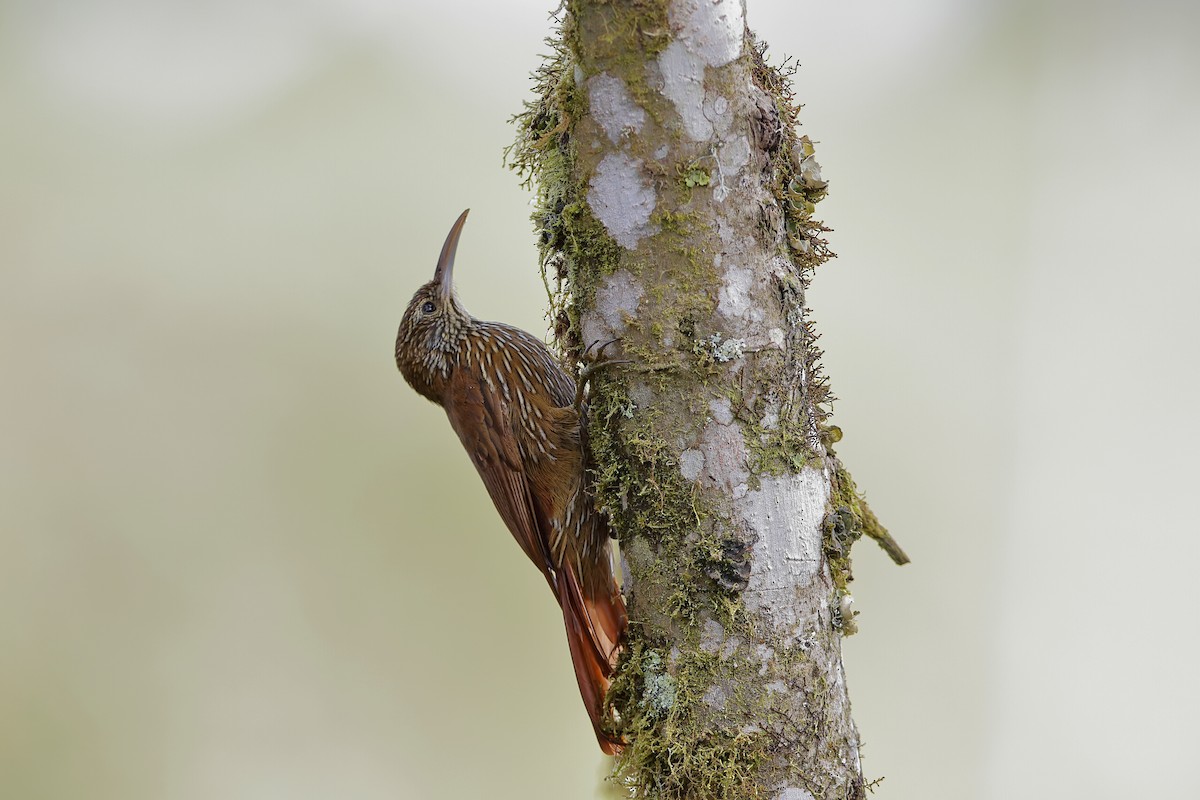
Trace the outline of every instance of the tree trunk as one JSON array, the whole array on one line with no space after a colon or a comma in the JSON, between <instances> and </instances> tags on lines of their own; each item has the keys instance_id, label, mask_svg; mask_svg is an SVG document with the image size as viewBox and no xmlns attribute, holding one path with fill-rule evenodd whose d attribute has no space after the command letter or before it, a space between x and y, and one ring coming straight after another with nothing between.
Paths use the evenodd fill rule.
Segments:
<instances>
[{"instance_id":1,"label":"tree trunk","mask_svg":"<svg viewBox=\"0 0 1200 800\"><path fill-rule=\"evenodd\" d=\"M629 642L609 695L627 742L615 775L635 798L862 798L864 784L841 660L840 637L851 631L848 545L863 531L890 543L829 447L840 434L824 424L829 395L804 302L804 290L813 270L831 255L812 211L826 190L808 138L795 135L796 113L786 74L769 65L745 25L743 0L566 0L553 54L538 72L538 96L518 118L519 134L509 160L538 186L537 224L558 345L574 362L588 357L587 348L616 338L607 355L622 360L592 377L588 417L597 502L608 511L619 538L630 617Z\"/></svg>"}]
</instances>

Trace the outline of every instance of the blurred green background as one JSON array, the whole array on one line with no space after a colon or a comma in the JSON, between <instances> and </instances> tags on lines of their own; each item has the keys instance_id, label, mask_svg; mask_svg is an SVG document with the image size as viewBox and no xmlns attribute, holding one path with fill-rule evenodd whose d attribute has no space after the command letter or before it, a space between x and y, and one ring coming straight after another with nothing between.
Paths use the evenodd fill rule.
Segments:
<instances>
[{"instance_id":1,"label":"blurred green background","mask_svg":"<svg viewBox=\"0 0 1200 800\"><path fill-rule=\"evenodd\" d=\"M429 276L445 231L464 206L474 208L459 254L459 289L474 314L545 331L527 198L500 160L547 33L549 2L6 0L0 11L0 794L2 799L591 798L604 771L575 689L557 613L542 583L509 538L440 411L407 389L391 363L394 328L412 290ZM897 570L868 542L855 557L860 634L845 642L847 668L868 771L886 798L1200 796L1196 617L1197 333L1200 101L1200 7L1191 2L749 0L749 20L777 56L796 55L804 122L833 188L821 209L840 257L820 270L810 296L846 437L839 450L914 563Z\"/></svg>"}]
</instances>

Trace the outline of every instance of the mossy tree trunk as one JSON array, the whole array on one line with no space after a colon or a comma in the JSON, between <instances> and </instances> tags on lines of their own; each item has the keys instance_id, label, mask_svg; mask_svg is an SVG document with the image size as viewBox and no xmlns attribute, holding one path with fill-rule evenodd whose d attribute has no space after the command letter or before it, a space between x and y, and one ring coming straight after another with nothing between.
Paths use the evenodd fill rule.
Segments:
<instances>
[{"instance_id":1,"label":"mossy tree trunk","mask_svg":"<svg viewBox=\"0 0 1200 800\"><path fill-rule=\"evenodd\" d=\"M826 189L809 140L796 134L796 110L785 73L768 65L746 26L743 0L566 0L553 53L539 72L539 96L517 120L521 130L509 160L538 186L537 223L559 345L572 360L585 359L588 346L617 338L608 355L625 360L592 378L589 420L597 502L607 509L619 534L630 614L630 640L610 693L627 745L617 764L617 777L636 798L861 798L864 784L841 660L840 637L850 631L848 546L860 532L885 537L829 447L839 433L824 424L828 395L803 298L812 271L830 256L813 208Z\"/></svg>"}]
</instances>

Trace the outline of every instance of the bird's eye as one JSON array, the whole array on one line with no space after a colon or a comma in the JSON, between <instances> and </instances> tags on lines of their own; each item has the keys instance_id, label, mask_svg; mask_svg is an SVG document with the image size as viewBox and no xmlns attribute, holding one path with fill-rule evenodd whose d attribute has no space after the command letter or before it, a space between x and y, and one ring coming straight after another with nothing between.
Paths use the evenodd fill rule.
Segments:
<instances>
[{"instance_id":1,"label":"bird's eye","mask_svg":"<svg viewBox=\"0 0 1200 800\"><path fill-rule=\"evenodd\" d=\"M421 309L422 313L429 314L435 312L435 307L434 303L430 301L423 302Z\"/></svg>"}]
</instances>

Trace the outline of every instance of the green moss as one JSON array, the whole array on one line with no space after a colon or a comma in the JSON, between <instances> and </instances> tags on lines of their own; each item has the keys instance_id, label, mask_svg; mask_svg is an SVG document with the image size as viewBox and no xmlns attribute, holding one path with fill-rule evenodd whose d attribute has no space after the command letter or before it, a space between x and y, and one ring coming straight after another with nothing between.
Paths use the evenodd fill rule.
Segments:
<instances>
[{"instance_id":1,"label":"green moss","mask_svg":"<svg viewBox=\"0 0 1200 800\"><path fill-rule=\"evenodd\" d=\"M578 67L585 78L603 72L620 77L634 100L660 125L664 119L656 101L657 93L647 82L643 66L669 45L672 33L669 21L667 0L615 0L588 3L585 14L576 0L567 0L561 34L563 43L577 58Z\"/></svg>"},{"instance_id":2,"label":"green moss","mask_svg":"<svg viewBox=\"0 0 1200 800\"><path fill-rule=\"evenodd\" d=\"M521 177L521 186L535 190L535 209L531 216L538 238L540 266L550 305L549 314L556 339L561 343L569 342L577 328L577 314L572 313L566 287L577 268L563 253L570 232L564 214L568 206L579 203L577 183L574 178L575 153L569 130L580 113L583 101L574 81L574 71L569 69L570 55L560 38L547 40L553 49L534 73L534 99L525 102L523 111L512 118L516 133L515 140L504 152L505 163Z\"/></svg>"},{"instance_id":3,"label":"green moss","mask_svg":"<svg viewBox=\"0 0 1200 800\"><path fill-rule=\"evenodd\" d=\"M694 645L668 653L643 639L632 645L624 655L609 696L622 715L623 731L630 743L622 755L613 779L625 786L630 797L669 800L688 798L758 798L761 774L769 758L768 734L764 731L730 732L726 726L697 724L697 712L720 716L722 709L705 702L716 686L734 686L731 663ZM728 697L725 703L738 703L741 697Z\"/></svg>"},{"instance_id":4,"label":"green moss","mask_svg":"<svg viewBox=\"0 0 1200 800\"><path fill-rule=\"evenodd\" d=\"M899 566L909 561L907 556L883 526L858 491L852 478L835 454L830 449L828 459L833 468L831 479L831 496L827 513L822 524L824 551L834 583L836 604L834 611L835 626L848 636L858 630L852 618L858 612L849 612L848 603L850 595L849 584L853 579L850 554L852 545L865 534L876 541ZM831 426L822 430L822 440L830 446L841 438L841 429Z\"/></svg>"},{"instance_id":5,"label":"green moss","mask_svg":"<svg viewBox=\"0 0 1200 800\"><path fill-rule=\"evenodd\" d=\"M622 731L629 741L613 777L632 797L677 800L696 798L771 798L780 784L798 782L815 797L830 796L838 777L814 775L805 780L803 762L814 755L833 764L845 757L840 742L828 740L824 733L837 723L839 687L831 687L801 641L765 652L749 653L744 638L723 636L704 644L700 624L685 631L686 645L668 650L668 644L641 636L624 655L609 697L621 714ZM744 681L745 669L758 663L763 682ZM807 713L799 716L792 713L798 696ZM743 632L753 629L753 620L742 620ZM731 725L732 720L755 720L754 724Z\"/></svg>"},{"instance_id":6,"label":"green moss","mask_svg":"<svg viewBox=\"0 0 1200 800\"><path fill-rule=\"evenodd\" d=\"M690 236L697 223L696 215L692 212L672 209L669 204L664 203L651 214L650 220L651 224L660 228L662 232L685 239Z\"/></svg>"},{"instance_id":7,"label":"green moss","mask_svg":"<svg viewBox=\"0 0 1200 800\"><path fill-rule=\"evenodd\" d=\"M577 198L562 210L563 242L562 252L571 268L569 275L569 285L575 288L574 297L575 304L581 312L591 309L596 284L600 278L611 275L623 265L623 251L611 237L584 200Z\"/></svg>"},{"instance_id":8,"label":"green moss","mask_svg":"<svg viewBox=\"0 0 1200 800\"><path fill-rule=\"evenodd\" d=\"M602 71L619 72L627 81L634 73L641 74L641 65L667 47L671 40L671 28L668 15L669 2L663 0L590 0L585 13L581 13L578 0L567 0L566 6L570 23L562 32L569 48L580 57L581 65L588 75Z\"/></svg>"},{"instance_id":9,"label":"green moss","mask_svg":"<svg viewBox=\"0 0 1200 800\"><path fill-rule=\"evenodd\" d=\"M803 435L801 425L782 425L777 422L771 427L763 423L765 414L761 397L752 411L739 417L750 457L748 467L752 475L759 479L763 476L775 476L799 473L806 464L815 460L807 441Z\"/></svg>"},{"instance_id":10,"label":"green moss","mask_svg":"<svg viewBox=\"0 0 1200 800\"><path fill-rule=\"evenodd\" d=\"M879 520L857 488L851 476L835 453L830 450L829 459L833 467L831 486L830 513L826 518L827 533L825 546L839 591L845 592L847 582L852 579L849 561L850 545L863 535L874 540L898 566L909 562L908 557ZM832 428L839 439L841 429Z\"/></svg>"},{"instance_id":11,"label":"green moss","mask_svg":"<svg viewBox=\"0 0 1200 800\"><path fill-rule=\"evenodd\" d=\"M676 544L703 525L711 513L702 504L695 486L683 478L675 461L669 442L684 432L681 423L656 408L637 408L623 384L607 376L597 381L590 411L589 443L596 463L595 487L598 497L611 510L617 530L644 537L659 547Z\"/></svg>"},{"instance_id":12,"label":"green moss","mask_svg":"<svg viewBox=\"0 0 1200 800\"><path fill-rule=\"evenodd\" d=\"M680 163L677 168L680 184L687 189L710 186L711 181L711 174L709 169L702 164L700 158L685 165Z\"/></svg>"},{"instance_id":13,"label":"green moss","mask_svg":"<svg viewBox=\"0 0 1200 800\"><path fill-rule=\"evenodd\" d=\"M816 268L837 255L830 250L824 234L831 230L813 217L815 206L827 194L827 184L816 177L817 168L813 142L806 136L799 136L796 131L800 106L795 99L790 79L796 68L794 63L786 61L777 68L766 61L766 46L752 41L748 56L753 80L772 100L781 121L779 143L770 155L771 189L783 213L789 257L796 266L802 287L806 286Z\"/></svg>"}]
</instances>

